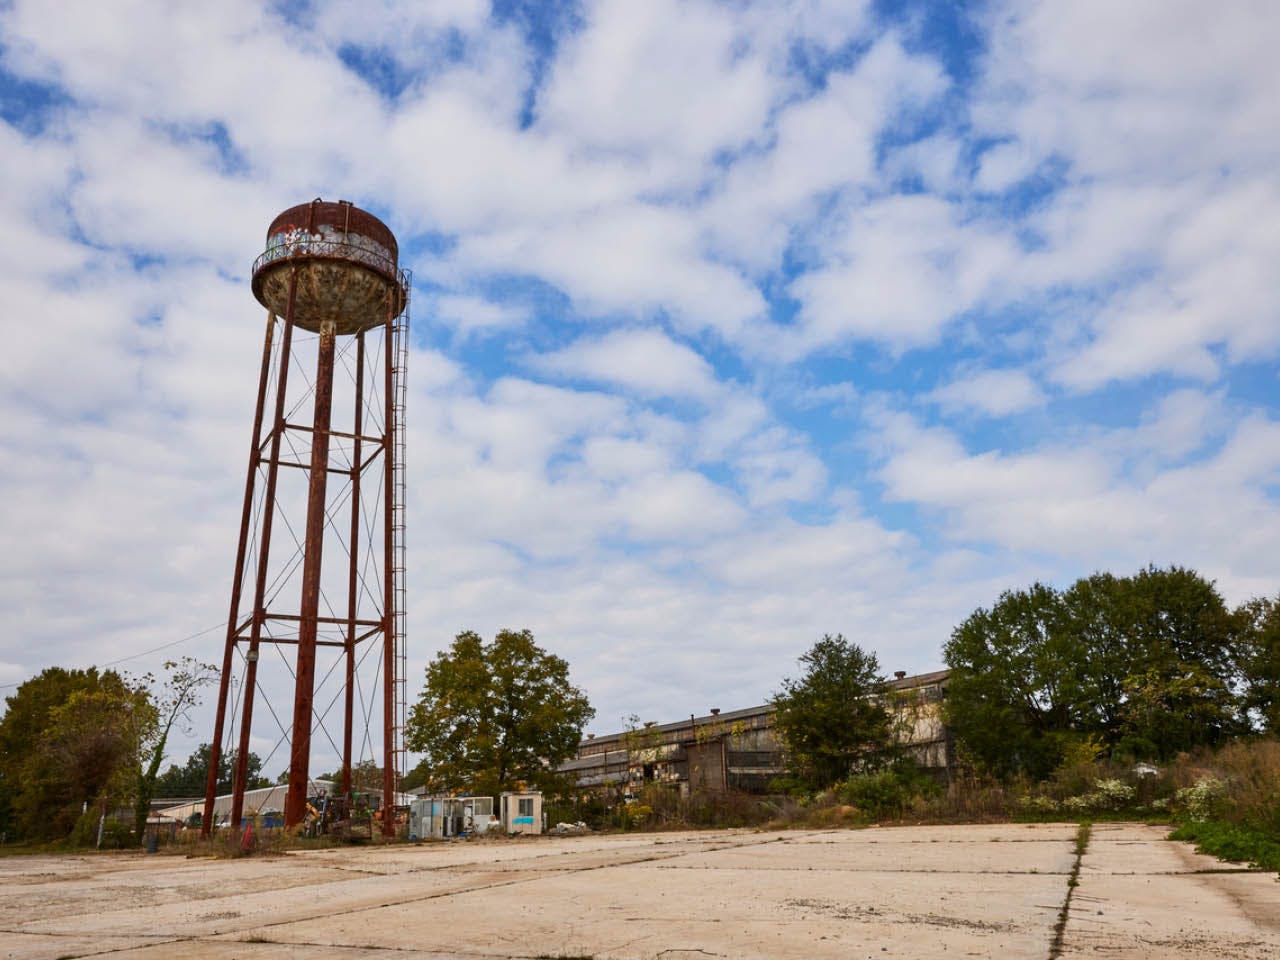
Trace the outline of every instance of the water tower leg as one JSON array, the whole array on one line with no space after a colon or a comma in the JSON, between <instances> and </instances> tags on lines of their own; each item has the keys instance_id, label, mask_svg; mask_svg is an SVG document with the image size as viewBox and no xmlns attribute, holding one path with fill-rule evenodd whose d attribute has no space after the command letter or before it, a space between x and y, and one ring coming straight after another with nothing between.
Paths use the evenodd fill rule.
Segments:
<instances>
[{"instance_id":1,"label":"water tower leg","mask_svg":"<svg viewBox=\"0 0 1280 960\"><path fill-rule=\"evenodd\" d=\"M323 544L326 521L326 501L336 329L332 320L320 325L312 437L307 515L302 573L302 586L289 787L285 808L285 828L296 826L304 820L308 795L310 743L312 723L315 667Z\"/></svg>"},{"instance_id":2,"label":"water tower leg","mask_svg":"<svg viewBox=\"0 0 1280 960\"><path fill-rule=\"evenodd\" d=\"M359 572L360 495L362 462L363 406L365 351L365 334L363 330L356 335L356 363L354 432L351 478L351 509L349 539L348 601L348 626L345 655L345 668L343 758L341 789L344 796L350 793L352 756L355 672L356 659L355 652L359 590L358 578Z\"/></svg>"},{"instance_id":3,"label":"water tower leg","mask_svg":"<svg viewBox=\"0 0 1280 960\"><path fill-rule=\"evenodd\" d=\"M285 404L291 355L297 287L296 271L291 274L281 345L270 451L267 468L257 562L254 599L244 686L242 693L242 714L232 788L232 806L230 822L233 830L238 830L242 818L253 713L256 691L256 676L262 630L265 620L265 598L273 523L276 512L275 503L281 448L285 426Z\"/></svg>"},{"instance_id":4,"label":"water tower leg","mask_svg":"<svg viewBox=\"0 0 1280 960\"><path fill-rule=\"evenodd\" d=\"M211 833L223 738L231 672L234 665L233 655L237 639L239 610L249 534L256 475L260 459L261 434L269 375L276 316L268 311L262 364L252 434L252 440L237 549L235 567L217 704L214 734L210 746L204 810L201 825L201 836L208 837Z\"/></svg>"},{"instance_id":5,"label":"water tower leg","mask_svg":"<svg viewBox=\"0 0 1280 960\"><path fill-rule=\"evenodd\" d=\"M396 781L396 671L396 640L394 518L395 492L394 476L395 464L395 364L394 309L389 307L384 329L384 498L384 558L383 701L384 726L383 737L383 834L389 837L395 836L394 814Z\"/></svg>"}]
</instances>

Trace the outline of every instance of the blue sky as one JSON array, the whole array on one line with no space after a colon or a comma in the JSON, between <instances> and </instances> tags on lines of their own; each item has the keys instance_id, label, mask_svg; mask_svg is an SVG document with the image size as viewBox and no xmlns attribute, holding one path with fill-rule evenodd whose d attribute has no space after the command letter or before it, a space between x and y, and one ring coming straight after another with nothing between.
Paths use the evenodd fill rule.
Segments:
<instances>
[{"instance_id":1,"label":"blue sky","mask_svg":"<svg viewBox=\"0 0 1280 960\"><path fill-rule=\"evenodd\" d=\"M217 623L224 616L262 324L246 276L275 212L316 195L354 200L387 220L415 277L410 410L411 681L457 630L526 626L569 662L600 711L594 728L759 703L821 633L840 631L878 652L884 669L932 670L952 625L1007 587L1175 562L1201 570L1234 602L1276 592L1280 574L1280 316L1273 282L1280 246L1275 8L1247 2L650 2L223 3L179 11L133 0L113 5L8 3L0 13L0 99L7 346L1 364L5 564L0 683L16 683L49 664L84 665L132 656ZM180 650L216 660L219 644L203 637Z\"/></svg>"}]
</instances>

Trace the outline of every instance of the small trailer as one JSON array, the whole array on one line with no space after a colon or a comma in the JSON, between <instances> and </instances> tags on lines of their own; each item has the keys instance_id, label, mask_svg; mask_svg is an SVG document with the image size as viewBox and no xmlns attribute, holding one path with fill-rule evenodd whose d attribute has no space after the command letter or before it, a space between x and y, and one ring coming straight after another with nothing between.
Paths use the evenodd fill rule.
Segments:
<instances>
[{"instance_id":1,"label":"small trailer","mask_svg":"<svg viewBox=\"0 0 1280 960\"><path fill-rule=\"evenodd\" d=\"M497 819L493 814L493 798L488 796L431 796L414 799L410 805L409 814L409 839L441 839L474 834L482 834L497 827Z\"/></svg>"},{"instance_id":2,"label":"small trailer","mask_svg":"<svg viewBox=\"0 0 1280 960\"><path fill-rule=\"evenodd\" d=\"M541 834L544 826L543 821L542 796L541 791L524 791L520 792L509 792L501 794L501 827L506 833Z\"/></svg>"}]
</instances>

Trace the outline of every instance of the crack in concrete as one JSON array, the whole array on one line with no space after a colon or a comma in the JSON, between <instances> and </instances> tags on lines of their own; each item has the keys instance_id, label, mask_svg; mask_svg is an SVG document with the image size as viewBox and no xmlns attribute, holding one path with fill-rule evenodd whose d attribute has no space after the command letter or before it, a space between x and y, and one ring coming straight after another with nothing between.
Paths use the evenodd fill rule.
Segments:
<instances>
[{"instance_id":1,"label":"crack in concrete","mask_svg":"<svg viewBox=\"0 0 1280 960\"><path fill-rule=\"evenodd\" d=\"M1067 892L1058 917L1048 955L1048 960L1058 960L1062 955L1064 949L1066 929L1068 923L1072 899L1079 881L1082 860L1090 841L1091 824L1086 822L1079 825L1075 848L1075 861L1068 881Z\"/></svg>"}]
</instances>

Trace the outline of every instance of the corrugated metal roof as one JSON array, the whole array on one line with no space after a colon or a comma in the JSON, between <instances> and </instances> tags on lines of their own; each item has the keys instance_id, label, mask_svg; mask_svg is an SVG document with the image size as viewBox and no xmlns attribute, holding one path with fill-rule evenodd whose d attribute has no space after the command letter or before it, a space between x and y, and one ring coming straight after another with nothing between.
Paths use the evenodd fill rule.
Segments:
<instances>
[{"instance_id":1,"label":"corrugated metal roof","mask_svg":"<svg viewBox=\"0 0 1280 960\"><path fill-rule=\"evenodd\" d=\"M655 731L665 733L694 729L701 726L720 723L731 723L766 716L774 712L774 708L770 703L757 706L702 716L687 720L655 725L651 727L594 736L590 739L581 741L579 748L622 741L629 733L642 734ZM904 690L934 685L944 682L950 675L951 671L945 669L888 681L888 686L895 690ZM597 759L593 754L589 759Z\"/></svg>"}]
</instances>

